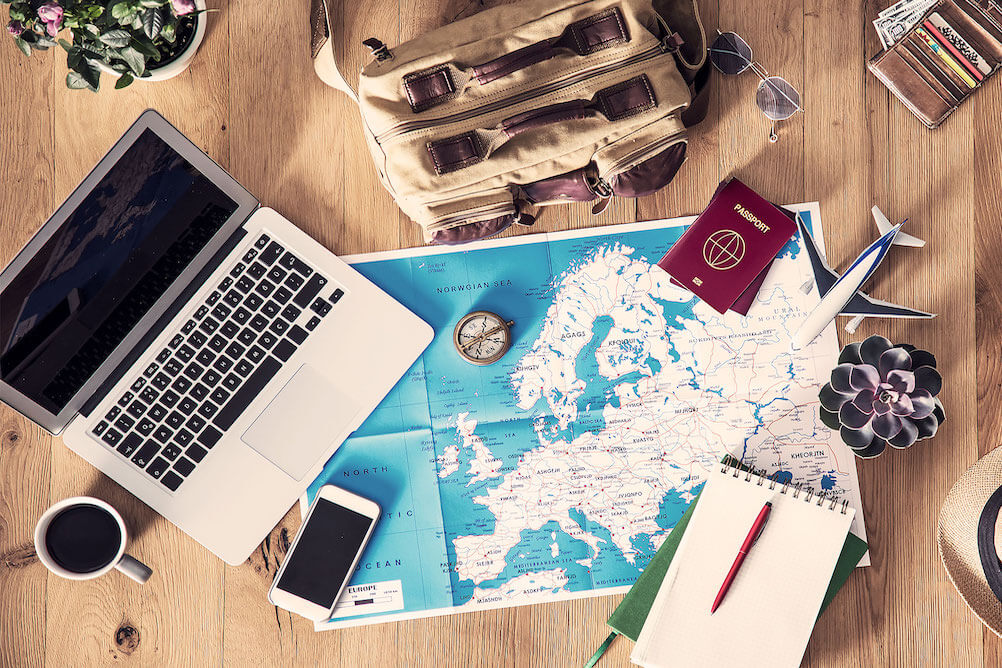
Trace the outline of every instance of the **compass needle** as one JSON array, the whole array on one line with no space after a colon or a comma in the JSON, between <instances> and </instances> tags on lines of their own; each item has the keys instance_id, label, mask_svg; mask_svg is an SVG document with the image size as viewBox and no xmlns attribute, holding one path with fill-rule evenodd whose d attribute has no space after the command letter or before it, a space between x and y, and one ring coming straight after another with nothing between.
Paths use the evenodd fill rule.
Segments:
<instances>
[{"instance_id":1,"label":"compass needle","mask_svg":"<svg viewBox=\"0 0 1002 668\"><path fill-rule=\"evenodd\" d=\"M512 340L510 328L515 322L507 321L495 313L487 311L474 311L461 318L457 324L454 333L454 343L461 357L472 364L487 365L496 362L510 349Z\"/></svg>"}]
</instances>

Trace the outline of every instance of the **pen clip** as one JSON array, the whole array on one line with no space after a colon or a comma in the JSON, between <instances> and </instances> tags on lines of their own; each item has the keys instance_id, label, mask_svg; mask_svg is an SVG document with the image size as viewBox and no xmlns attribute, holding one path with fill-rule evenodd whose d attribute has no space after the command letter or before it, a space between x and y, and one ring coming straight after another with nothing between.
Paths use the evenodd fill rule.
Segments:
<instances>
[{"instance_id":1,"label":"pen clip","mask_svg":"<svg viewBox=\"0 0 1002 668\"><path fill-rule=\"evenodd\" d=\"M770 508L770 512L767 514L753 539L752 544L756 543L762 533L768 522L771 517L771 503L766 503Z\"/></svg>"}]
</instances>

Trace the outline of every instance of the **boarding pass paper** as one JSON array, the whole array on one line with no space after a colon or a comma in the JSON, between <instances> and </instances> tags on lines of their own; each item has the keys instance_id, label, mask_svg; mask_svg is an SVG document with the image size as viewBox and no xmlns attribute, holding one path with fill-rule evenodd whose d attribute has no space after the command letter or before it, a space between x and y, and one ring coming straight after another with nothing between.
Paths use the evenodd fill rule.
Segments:
<instances>
[{"instance_id":1,"label":"boarding pass paper","mask_svg":"<svg viewBox=\"0 0 1002 668\"><path fill-rule=\"evenodd\" d=\"M790 336L818 300L817 290L805 295L799 287L814 274L797 238L784 245L747 316L720 314L677 285L655 264L693 219L687 218L486 241L455 248L422 248L346 258L354 267L428 322L437 334L432 344L359 430L343 444L308 491L310 499L325 482L338 485L379 502L383 513L332 621L317 625L322 629L626 592L727 451L777 475L780 481L802 482L860 509L854 457L838 436L819 421L818 392L838 360L834 324L803 351L790 353ZM463 361L454 348L452 331L460 317L480 308L513 320L514 347L496 364L483 368ZM795 206L823 247L817 204ZM861 512L857 512L852 530L865 539Z\"/></svg>"}]
</instances>

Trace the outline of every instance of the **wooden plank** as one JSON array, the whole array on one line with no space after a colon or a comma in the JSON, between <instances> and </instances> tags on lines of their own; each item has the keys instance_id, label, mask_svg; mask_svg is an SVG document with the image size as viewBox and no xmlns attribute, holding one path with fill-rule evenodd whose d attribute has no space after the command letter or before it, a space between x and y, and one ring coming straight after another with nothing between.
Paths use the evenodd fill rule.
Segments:
<instances>
[{"instance_id":1,"label":"wooden plank","mask_svg":"<svg viewBox=\"0 0 1002 668\"><path fill-rule=\"evenodd\" d=\"M53 446L50 503L74 494L94 495L107 501L120 510L133 536L129 551L155 570L149 583L140 586L117 572L94 581L78 582L48 578L46 663L92 665L110 660L130 658L146 663L173 664L190 661L205 665L221 661L223 565L218 559L58 442ZM106 75L100 94L66 90L62 83L66 68L61 57L56 66L55 141L60 157L56 163L54 192L58 201L67 195L144 109L155 107L215 160L227 164L227 86L226 10L210 14L206 38L190 69L171 81L152 84L140 82L117 92ZM220 8L220 3L211 0L210 7Z\"/></svg>"},{"instance_id":2,"label":"wooden plank","mask_svg":"<svg viewBox=\"0 0 1002 668\"><path fill-rule=\"evenodd\" d=\"M43 666L45 657L46 571L35 555L33 537L34 523L48 505L49 474L51 438L42 430L4 405L0 405L0 665ZM5 265L28 240L53 206L53 162L55 153L52 131L53 68L51 54L36 52L26 59L5 35L0 42L0 86L6 92L17 91L16 95L3 95L8 100L17 99L17 106L0 100L0 128L0 192L0 266Z\"/></svg>"}]
</instances>

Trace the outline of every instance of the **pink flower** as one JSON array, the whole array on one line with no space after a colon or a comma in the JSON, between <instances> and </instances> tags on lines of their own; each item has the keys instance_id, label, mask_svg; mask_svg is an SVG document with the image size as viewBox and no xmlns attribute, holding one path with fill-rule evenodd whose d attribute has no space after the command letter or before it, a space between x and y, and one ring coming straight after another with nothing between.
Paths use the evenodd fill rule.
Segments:
<instances>
[{"instance_id":1,"label":"pink flower","mask_svg":"<svg viewBox=\"0 0 1002 668\"><path fill-rule=\"evenodd\" d=\"M190 14L196 10L194 0L171 0L171 4L175 15L180 16Z\"/></svg>"},{"instance_id":2,"label":"pink flower","mask_svg":"<svg viewBox=\"0 0 1002 668\"><path fill-rule=\"evenodd\" d=\"M46 31L50 37L55 37L61 28L64 11L60 5L54 2L48 2L38 8L37 12L39 17L46 25Z\"/></svg>"},{"instance_id":3,"label":"pink flower","mask_svg":"<svg viewBox=\"0 0 1002 668\"><path fill-rule=\"evenodd\" d=\"M24 31L24 26L20 22L15 20L11 20L7 26L7 30L12 36L17 37L21 35Z\"/></svg>"}]
</instances>

